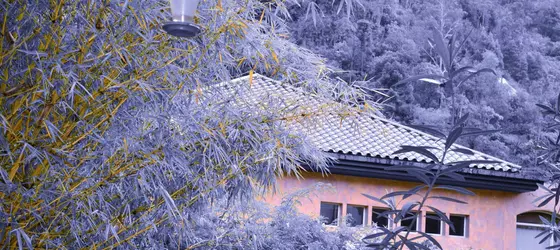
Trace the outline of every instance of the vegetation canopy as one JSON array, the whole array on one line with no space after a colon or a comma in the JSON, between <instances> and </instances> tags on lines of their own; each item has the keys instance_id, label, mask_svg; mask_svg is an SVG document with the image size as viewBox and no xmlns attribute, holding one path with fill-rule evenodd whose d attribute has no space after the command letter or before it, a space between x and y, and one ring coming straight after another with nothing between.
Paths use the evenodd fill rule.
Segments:
<instances>
[{"instance_id":1,"label":"vegetation canopy","mask_svg":"<svg viewBox=\"0 0 560 250\"><path fill-rule=\"evenodd\" d=\"M330 70L319 57L283 39L287 32L281 14L285 8L283 1L232 1L210 0L202 1L195 21L203 27L203 34L196 39L188 40L171 37L161 30L161 24L170 19L168 1L93 1L11 0L0 3L0 110L0 245L9 247L62 248L110 248L118 246L130 248L184 248L199 243L201 235L193 218L209 204L224 199L228 202L250 197L262 187L270 187L279 173L297 173L303 161L324 170L328 159L299 136L292 135L276 122L278 114L256 107L235 107L215 89L209 92L209 87L242 74L260 72L290 83L295 83L319 95L352 103L362 94L340 85L325 85L324 77Z\"/></svg>"}]
</instances>

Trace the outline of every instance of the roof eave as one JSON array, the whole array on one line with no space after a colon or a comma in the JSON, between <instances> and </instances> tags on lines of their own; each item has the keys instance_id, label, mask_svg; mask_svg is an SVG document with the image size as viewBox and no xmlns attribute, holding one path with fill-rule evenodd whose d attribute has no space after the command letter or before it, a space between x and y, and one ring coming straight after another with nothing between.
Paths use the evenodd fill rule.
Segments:
<instances>
[{"instance_id":1,"label":"roof eave","mask_svg":"<svg viewBox=\"0 0 560 250\"><path fill-rule=\"evenodd\" d=\"M415 182L419 182L419 180L403 171L387 171L386 168L390 166L417 166L422 167L427 163L395 160L337 153L329 153L337 160L329 169L330 173L337 174L361 177L385 179L397 180ZM465 181L463 182L448 178L440 178L437 184L451 185L488 190L494 190L518 193L531 192L538 189L537 183L541 184L545 181L535 178L523 176L520 172L515 172L491 170L474 168L464 169L460 174L465 177Z\"/></svg>"}]
</instances>

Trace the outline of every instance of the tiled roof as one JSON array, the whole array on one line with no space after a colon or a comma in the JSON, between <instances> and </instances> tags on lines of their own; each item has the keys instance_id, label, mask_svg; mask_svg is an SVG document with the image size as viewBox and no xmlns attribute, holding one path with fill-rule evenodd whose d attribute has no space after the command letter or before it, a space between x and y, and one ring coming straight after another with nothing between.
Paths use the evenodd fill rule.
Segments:
<instances>
[{"instance_id":1,"label":"tiled roof","mask_svg":"<svg viewBox=\"0 0 560 250\"><path fill-rule=\"evenodd\" d=\"M250 82L248 76L239 78L219 85L226 90L226 94L236 92L237 103L245 105L255 105L267 108L270 103L279 103L288 118L283 121L292 131L306 135L311 142L323 151L380 158L429 163L433 161L416 153L408 153L395 155L391 154L399 149L401 145L420 146L428 146L443 148L444 142L439 138L404 125L376 116L365 113L356 108L323 99L299 89L268 78L261 75L255 74ZM476 154L468 155L455 152L448 152L446 162L474 160L489 160L501 162L498 164L473 165L469 167L491 170L517 172L522 168L516 165L477 151L471 150ZM439 150L431 150L436 156L441 157ZM460 148L466 148L456 144L451 147Z\"/></svg>"}]
</instances>

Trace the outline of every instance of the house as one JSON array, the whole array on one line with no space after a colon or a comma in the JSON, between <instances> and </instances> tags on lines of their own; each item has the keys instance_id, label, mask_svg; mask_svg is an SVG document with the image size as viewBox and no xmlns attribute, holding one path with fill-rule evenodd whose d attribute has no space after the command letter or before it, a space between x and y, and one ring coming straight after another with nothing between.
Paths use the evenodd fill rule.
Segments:
<instances>
[{"instance_id":1,"label":"house","mask_svg":"<svg viewBox=\"0 0 560 250\"><path fill-rule=\"evenodd\" d=\"M298 210L312 216L323 216L329 225L337 225L343 216L350 214L353 219L351 226L366 226L374 224L386 227L395 226L385 219L376 216L389 208L362 195L363 193L380 197L389 191L408 190L418 185L418 180L401 171L387 171L387 167L404 165L425 166L432 161L416 153L392 155L403 145L442 147L443 143L439 138L383 118L363 113L357 108L326 100L286 84L256 74L251 77L242 77L227 83L231 89L242 88L244 95L240 98L248 105L261 105L264 109L269 102L281 103L284 111L292 117L308 117L314 114L312 119L289 119L282 123L295 133L304 135L309 141L334 159L329 173L314 172L312 166L300 177L287 175L278 180L276 192L268 194L264 199L271 204L279 204L283 195L308 187L318 182L329 183L334 187L334 191L325 190L308 200L303 200ZM499 163L482 165L472 165L460 172L466 181L460 181L450 178L441 180L440 184L463 186L477 195L471 196L443 190L435 190L433 195L443 195L468 202L463 204L440 200L429 200L428 203L446 213L456 227L455 232L439 221L426 217L430 211L416 211L420 216L412 220L399 222L403 225L413 224L413 228L433 235L445 249L544 249L552 243L550 239L541 244L534 237L545 228L538 216L551 218L552 205L539 208L532 202L545 192L537 186L545 181L544 177L534 174L515 164L475 151L473 156L451 151L446 159L450 161L473 160L491 160ZM356 114L343 117L335 109ZM465 148L453 144L453 148Z\"/></svg>"}]
</instances>

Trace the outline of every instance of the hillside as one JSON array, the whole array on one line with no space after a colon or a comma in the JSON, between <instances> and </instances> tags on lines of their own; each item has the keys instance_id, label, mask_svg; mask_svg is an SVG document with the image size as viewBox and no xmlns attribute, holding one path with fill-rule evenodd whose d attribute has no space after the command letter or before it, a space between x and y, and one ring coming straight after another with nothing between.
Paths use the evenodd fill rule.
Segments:
<instances>
[{"instance_id":1,"label":"hillside","mask_svg":"<svg viewBox=\"0 0 560 250\"><path fill-rule=\"evenodd\" d=\"M434 28L446 35L456 34L460 40L466 38L465 44L459 55L457 66L488 67L494 69L498 75L482 74L460 86L456 93L460 112L471 114L469 126L485 129L502 129L500 133L471 139L462 143L472 148L527 166L536 166L538 153L537 146L544 136L553 134L541 133L544 119L535 104L554 102L560 90L560 2L551 0L539 1L508 0L496 1L483 0L423 1L402 1L347 0L343 1L319 0L307 0L291 7L290 12L292 18L289 24L292 41L325 57L330 64L343 70L336 76L360 86L376 89L386 89L391 98L378 97L386 104L383 112L386 116L407 124L432 125L445 130L450 114L449 109L450 99L438 85L418 82L392 87L398 81L414 75L430 73L442 73L435 54L428 42Z\"/></svg>"}]
</instances>

